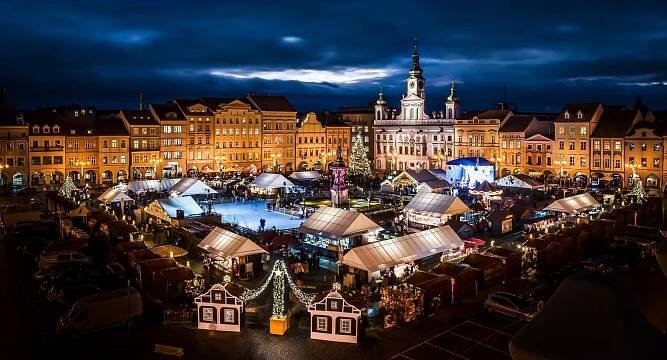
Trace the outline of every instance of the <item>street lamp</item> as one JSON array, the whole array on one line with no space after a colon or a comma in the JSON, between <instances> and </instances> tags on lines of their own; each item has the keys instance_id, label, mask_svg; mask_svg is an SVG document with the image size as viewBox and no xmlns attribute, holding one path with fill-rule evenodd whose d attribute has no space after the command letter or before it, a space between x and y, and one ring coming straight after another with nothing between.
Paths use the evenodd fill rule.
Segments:
<instances>
[{"instance_id":1,"label":"street lamp","mask_svg":"<svg viewBox=\"0 0 667 360\"><path fill-rule=\"evenodd\" d=\"M554 164L559 166L559 184L562 188L563 184L563 168L566 163L566 160L562 159L560 159L554 161Z\"/></svg>"},{"instance_id":2,"label":"street lamp","mask_svg":"<svg viewBox=\"0 0 667 360\"><path fill-rule=\"evenodd\" d=\"M90 161L81 161L77 160L75 163L75 166L79 166L81 170L80 173L79 180L83 179L84 173L84 166L88 166L91 164Z\"/></svg>"}]
</instances>

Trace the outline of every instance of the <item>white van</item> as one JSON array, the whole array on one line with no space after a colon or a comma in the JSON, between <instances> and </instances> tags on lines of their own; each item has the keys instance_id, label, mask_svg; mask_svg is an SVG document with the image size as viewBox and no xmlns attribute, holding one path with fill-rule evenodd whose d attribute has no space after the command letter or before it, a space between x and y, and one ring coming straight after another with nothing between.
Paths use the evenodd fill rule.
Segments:
<instances>
[{"instance_id":1,"label":"white van","mask_svg":"<svg viewBox=\"0 0 667 360\"><path fill-rule=\"evenodd\" d=\"M40 270L45 270L49 269L58 265L86 265L90 264L91 260L87 257L79 252L73 251L59 251L55 252L51 252L40 255L39 266Z\"/></svg>"},{"instance_id":2,"label":"white van","mask_svg":"<svg viewBox=\"0 0 667 360\"><path fill-rule=\"evenodd\" d=\"M142 314L143 311L140 293L133 287L129 287L92 295L84 297L77 301L67 313L61 317L57 324L56 332L86 333L106 328L124 324Z\"/></svg>"}]
</instances>

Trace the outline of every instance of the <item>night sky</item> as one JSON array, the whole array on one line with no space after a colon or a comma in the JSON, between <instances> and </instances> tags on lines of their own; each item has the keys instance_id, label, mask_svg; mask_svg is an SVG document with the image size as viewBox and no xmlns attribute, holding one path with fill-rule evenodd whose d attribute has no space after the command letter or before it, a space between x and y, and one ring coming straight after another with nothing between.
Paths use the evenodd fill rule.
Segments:
<instances>
[{"instance_id":1,"label":"night sky","mask_svg":"<svg viewBox=\"0 0 667 360\"><path fill-rule=\"evenodd\" d=\"M459 90L464 110L488 108L503 98L503 83L507 84L506 99L526 111L558 111L565 102L599 101L632 105L638 93L651 108L667 108L667 1L632 1L621 7L618 1L423 1L331 1L320 7L315 0L283 2L217 1L14 1L0 0L0 83L7 84L9 99L21 107L75 103L95 105L99 108L136 107L137 90L144 89L147 102L163 102L176 97L217 96L242 96L250 92L286 95L300 111L332 109L345 105L363 105L375 99L380 85L395 106L405 90L404 81L410 65L413 38L417 36L426 82L428 110L441 109L451 79L460 83Z\"/></svg>"}]
</instances>

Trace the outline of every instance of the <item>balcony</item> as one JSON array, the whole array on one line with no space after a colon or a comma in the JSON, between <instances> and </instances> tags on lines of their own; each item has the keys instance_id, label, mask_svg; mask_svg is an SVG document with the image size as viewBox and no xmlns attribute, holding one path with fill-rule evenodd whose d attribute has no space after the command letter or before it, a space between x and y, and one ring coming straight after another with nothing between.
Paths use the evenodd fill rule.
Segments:
<instances>
[{"instance_id":1,"label":"balcony","mask_svg":"<svg viewBox=\"0 0 667 360\"><path fill-rule=\"evenodd\" d=\"M62 151L64 150L64 146L60 145L62 146L46 146L30 147L30 151L33 152L38 152L45 151L43 152L50 151Z\"/></svg>"}]
</instances>

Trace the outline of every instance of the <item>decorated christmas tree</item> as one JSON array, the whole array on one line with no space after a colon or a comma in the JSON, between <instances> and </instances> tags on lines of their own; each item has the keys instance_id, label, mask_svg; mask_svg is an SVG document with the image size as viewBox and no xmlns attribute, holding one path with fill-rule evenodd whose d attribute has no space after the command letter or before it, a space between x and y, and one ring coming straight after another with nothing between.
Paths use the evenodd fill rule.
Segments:
<instances>
[{"instance_id":1,"label":"decorated christmas tree","mask_svg":"<svg viewBox=\"0 0 667 360\"><path fill-rule=\"evenodd\" d=\"M78 189L71 178L71 177L68 176L63 183L60 189L59 194L68 198L71 197L72 191L74 191L78 190Z\"/></svg>"},{"instance_id":2,"label":"decorated christmas tree","mask_svg":"<svg viewBox=\"0 0 667 360\"><path fill-rule=\"evenodd\" d=\"M641 204L642 203L648 198L648 195L644 189L642 181L638 180L636 180L633 187L631 190L627 195L629 196L633 196L635 197L637 202Z\"/></svg>"},{"instance_id":3,"label":"decorated christmas tree","mask_svg":"<svg viewBox=\"0 0 667 360\"><path fill-rule=\"evenodd\" d=\"M350 175L357 175L361 176L366 177L371 175L371 169L367 151L363 143L361 135L357 135L350 157L348 170Z\"/></svg>"}]
</instances>

